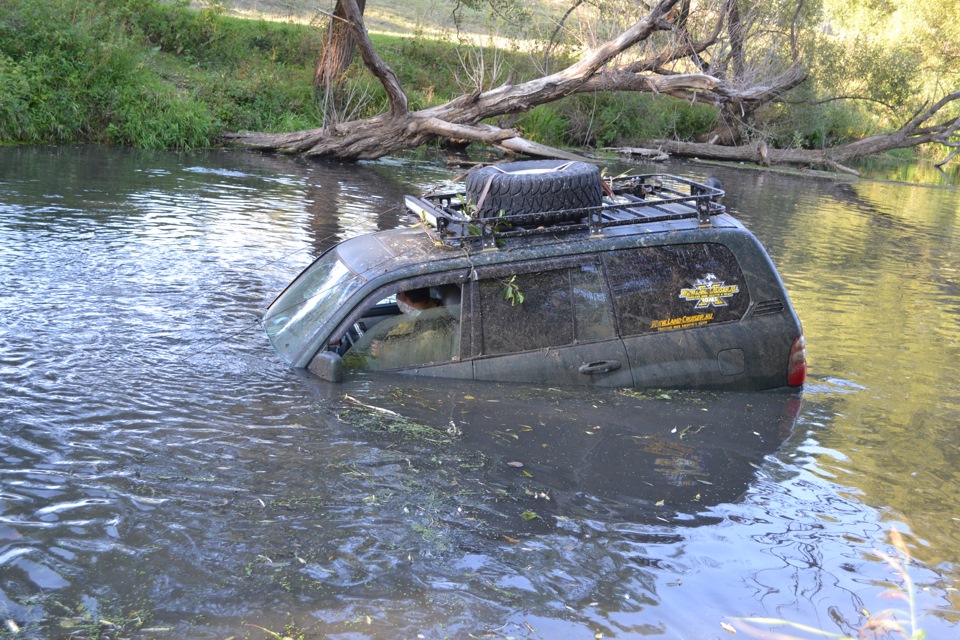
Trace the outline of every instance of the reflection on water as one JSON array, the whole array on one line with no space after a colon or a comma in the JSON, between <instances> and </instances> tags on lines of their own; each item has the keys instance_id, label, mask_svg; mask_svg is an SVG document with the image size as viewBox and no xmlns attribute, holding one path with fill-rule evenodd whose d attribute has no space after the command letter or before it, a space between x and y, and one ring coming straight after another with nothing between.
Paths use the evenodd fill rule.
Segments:
<instances>
[{"instance_id":1,"label":"reflection on water","mask_svg":"<svg viewBox=\"0 0 960 640\"><path fill-rule=\"evenodd\" d=\"M401 194L430 188L453 174L429 156L346 165L234 152L179 154L68 147L0 150L0 612L2 635L21 628L23 637L270 637L290 623L313 637L695 637L726 636L719 623L739 617L779 617L855 637L871 613L891 607L881 596L892 576L874 549L889 550L886 531L894 524L912 540L922 625L931 639L955 636L957 555L960 543L957 425L960 288L957 278L957 191L881 183L846 183L692 166L673 167L693 177L720 176L730 205L770 249L804 324L813 375L802 402L790 394L716 394L544 389L372 376L338 387L284 367L256 326L260 310L318 253L341 238L402 223Z\"/></svg>"},{"instance_id":2,"label":"reflection on water","mask_svg":"<svg viewBox=\"0 0 960 640\"><path fill-rule=\"evenodd\" d=\"M882 156L874 156L859 160L854 167L867 177L876 180L884 180L932 185L960 186L960 164L952 162L942 167L936 167L933 161L927 160L899 160Z\"/></svg>"}]
</instances>

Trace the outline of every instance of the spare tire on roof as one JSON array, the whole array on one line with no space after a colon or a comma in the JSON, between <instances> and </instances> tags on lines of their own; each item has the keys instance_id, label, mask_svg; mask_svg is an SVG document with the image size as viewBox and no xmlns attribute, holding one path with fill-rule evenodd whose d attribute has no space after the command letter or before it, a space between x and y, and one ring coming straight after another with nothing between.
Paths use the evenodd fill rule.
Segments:
<instances>
[{"instance_id":1,"label":"spare tire on roof","mask_svg":"<svg viewBox=\"0 0 960 640\"><path fill-rule=\"evenodd\" d=\"M501 212L512 217L511 222L523 225L553 224L578 221L584 217L583 208L601 206L603 191L600 171L597 166L583 162L545 160L541 161L525 161L486 166L470 172L466 178L466 192L468 200L476 209L479 218L497 218ZM559 212L547 216L545 212Z\"/></svg>"}]
</instances>

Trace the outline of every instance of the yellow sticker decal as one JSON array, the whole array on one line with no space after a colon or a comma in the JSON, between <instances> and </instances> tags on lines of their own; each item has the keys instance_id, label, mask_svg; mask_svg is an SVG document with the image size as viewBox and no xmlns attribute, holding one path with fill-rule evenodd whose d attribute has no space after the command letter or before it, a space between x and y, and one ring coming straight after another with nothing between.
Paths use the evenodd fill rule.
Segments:
<instances>
[{"instance_id":1,"label":"yellow sticker decal","mask_svg":"<svg viewBox=\"0 0 960 640\"><path fill-rule=\"evenodd\" d=\"M686 328L705 325L714 317L714 313L704 313L702 314L684 316L653 321L650 328L662 331Z\"/></svg>"},{"instance_id":2,"label":"yellow sticker decal","mask_svg":"<svg viewBox=\"0 0 960 640\"><path fill-rule=\"evenodd\" d=\"M705 278L695 281L693 287L681 289L679 297L691 302L697 302L694 308L723 307L728 306L725 299L739 293L739 285L728 285L724 282L719 280L712 274L708 274Z\"/></svg>"}]
</instances>

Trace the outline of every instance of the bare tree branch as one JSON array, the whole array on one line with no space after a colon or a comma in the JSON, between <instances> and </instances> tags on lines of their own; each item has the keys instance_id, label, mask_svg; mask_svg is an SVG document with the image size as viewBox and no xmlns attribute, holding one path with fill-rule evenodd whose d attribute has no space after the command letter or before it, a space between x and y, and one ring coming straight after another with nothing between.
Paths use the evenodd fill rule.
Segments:
<instances>
[{"instance_id":1,"label":"bare tree branch","mask_svg":"<svg viewBox=\"0 0 960 640\"><path fill-rule=\"evenodd\" d=\"M947 105L960 100L960 91L945 96L910 120L895 132L871 136L832 148L812 150L800 149L765 149L770 164L812 165L826 166L838 171L855 172L841 163L896 149L913 147L933 142L954 146L960 144L949 141L960 131L960 118L949 119L941 123L926 124ZM762 162L760 144L723 147L705 143L693 143L669 140L646 141L645 146L660 149L678 156L735 161ZM959 151L951 154L942 164L956 157Z\"/></svg>"},{"instance_id":2,"label":"bare tree branch","mask_svg":"<svg viewBox=\"0 0 960 640\"><path fill-rule=\"evenodd\" d=\"M684 26L671 25L667 18L680 0L662 0L649 7L648 13L622 33L583 55L581 59L562 70L523 83L502 85L482 92L479 87L444 104L410 113L407 98L394 71L377 55L366 32L356 0L340 0L366 65L384 87L388 96L390 110L371 118L346 122L327 127L285 134L242 133L227 135L228 140L251 147L293 153L353 159L377 158L440 138L481 142L520 153L572 158L580 156L522 139L516 132L482 123L489 118L528 111L537 106L579 93L614 91L628 91L664 94L690 101L716 105L733 118L778 98L807 79L802 66L797 62L771 80L748 82L745 77L724 78L722 63L716 73L681 73L665 68L669 63L700 54L720 41L724 20L736 20L739 28L746 28L741 15L731 16L733 0L726 0L708 38L700 42L692 42ZM652 144L675 154L754 161L761 163L815 164L851 172L841 163L873 153L931 142L954 146L960 118L935 121L946 106L960 100L959 90L918 111L898 131L823 150L769 149L762 143L724 147L710 144L658 141ZM617 65L613 62L623 53L663 30L674 30L673 43L647 59ZM739 63L734 64L738 72L747 72ZM944 162L958 156L954 151Z\"/></svg>"},{"instance_id":3,"label":"bare tree branch","mask_svg":"<svg viewBox=\"0 0 960 640\"><path fill-rule=\"evenodd\" d=\"M664 25L663 19L679 0L661 0L637 23L612 40L608 41L587 54L579 61L560 73L562 77L584 78L596 72L616 56L639 42L648 38L655 32L669 28L669 24Z\"/></svg>"},{"instance_id":4,"label":"bare tree branch","mask_svg":"<svg viewBox=\"0 0 960 640\"><path fill-rule=\"evenodd\" d=\"M549 73L551 51L561 30L563 30L567 19L577 8L588 0L576 0L566 11L557 24L545 48L544 57L544 70Z\"/></svg>"},{"instance_id":5,"label":"bare tree branch","mask_svg":"<svg viewBox=\"0 0 960 640\"><path fill-rule=\"evenodd\" d=\"M377 54L368 35L364 24L363 17L356 0L340 0L345 18L349 21L362 58L366 66L378 79L386 90L390 106L391 115L399 116L408 113L408 99L395 73Z\"/></svg>"},{"instance_id":6,"label":"bare tree branch","mask_svg":"<svg viewBox=\"0 0 960 640\"><path fill-rule=\"evenodd\" d=\"M960 149L957 149L949 154L947 157L942 160L937 162L934 166L940 168L944 166L959 155L960 155Z\"/></svg>"}]
</instances>

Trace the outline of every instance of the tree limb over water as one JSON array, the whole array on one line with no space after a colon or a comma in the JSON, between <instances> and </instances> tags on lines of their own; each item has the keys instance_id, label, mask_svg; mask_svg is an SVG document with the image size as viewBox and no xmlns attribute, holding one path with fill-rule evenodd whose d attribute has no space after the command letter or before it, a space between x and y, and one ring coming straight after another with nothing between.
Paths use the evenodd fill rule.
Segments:
<instances>
[{"instance_id":1,"label":"tree limb over water","mask_svg":"<svg viewBox=\"0 0 960 640\"><path fill-rule=\"evenodd\" d=\"M690 6L678 0L663 0L654 5L642 18L611 39L590 50L567 68L529 81L464 94L444 104L411 112L406 94L395 73L377 53L365 29L362 12L356 0L339 0L338 4L366 67L379 81L387 93L388 109L375 117L344 122L292 133L237 133L226 135L228 141L252 148L312 156L325 156L349 160L374 159L439 139L482 143L519 153L569 158L577 155L527 141L516 131L483 123L490 118L529 111L535 107L575 94L622 91L664 94L692 102L708 103L724 112L749 114L804 82L804 69L796 61L771 78L759 78L749 84L741 74L713 73L701 56L720 40L724 21L733 20L724 10L717 13L714 27L698 42L686 30L686 13L676 9ZM932 142L954 146L960 120L933 122L942 108L960 97L956 92L917 114L897 132L868 138L823 150L768 149L762 144L736 146L736 138L720 134L713 139L733 146L660 140L653 145L673 154L768 163L813 164L844 170L842 163L870 154ZM693 73L676 72L668 67L674 62L692 60ZM647 58L636 52L642 45ZM651 41L658 32L667 35Z\"/></svg>"},{"instance_id":2,"label":"tree limb over water","mask_svg":"<svg viewBox=\"0 0 960 640\"><path fill-rule=\"evenodd\" d=\"M677 156L717 160L751 162L764 165L779 164L810 166L823 166L835 170L859 175L857 171L844 165L852 160L891 150L913 147L934 142L956 150L935 165L942 166L960 154L960 142L952 141L960 132L960 117L935 120L944 107L960 99L960 90L948 95L917 113L897 131L868 137L831 148L814 150L800 149L770 149L762 142L748 145L730 146L668 140L649 141L645 145Z\"/></svg>"}]
</instances>

